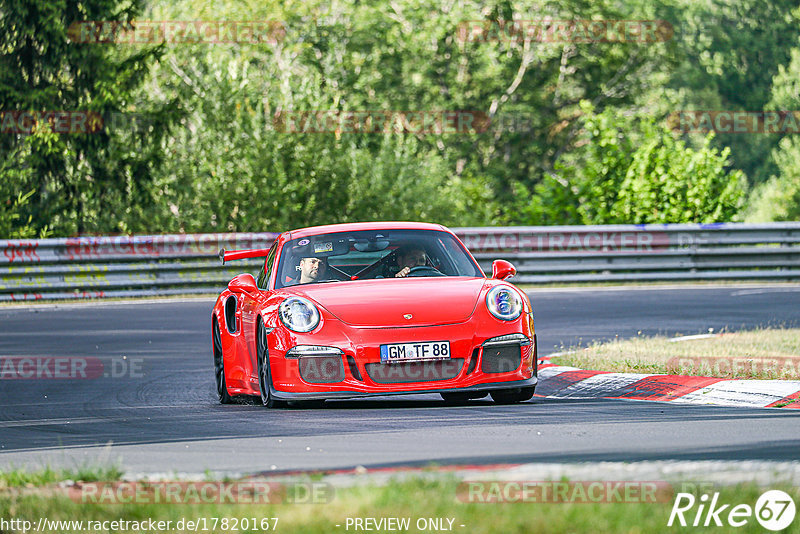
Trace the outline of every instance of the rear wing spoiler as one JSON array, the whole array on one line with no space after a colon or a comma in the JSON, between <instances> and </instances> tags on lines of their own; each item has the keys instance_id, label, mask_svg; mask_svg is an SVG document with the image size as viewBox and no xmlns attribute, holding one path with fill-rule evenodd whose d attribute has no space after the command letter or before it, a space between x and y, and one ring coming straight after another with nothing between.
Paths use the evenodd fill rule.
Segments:
<instances>
[{"instance_id":1,"label":"rear wing spoiler","mask_svg":"<svg viewBox=\"0 0 800 534\"><path fill-rule=\"evenodd\" d=\"M270 249L256 249L244 250L226 251L224 248L219 250L219 256L223 265L228 261L261 257L266 257L268 254Z\"/></svg>"}]
</instances>

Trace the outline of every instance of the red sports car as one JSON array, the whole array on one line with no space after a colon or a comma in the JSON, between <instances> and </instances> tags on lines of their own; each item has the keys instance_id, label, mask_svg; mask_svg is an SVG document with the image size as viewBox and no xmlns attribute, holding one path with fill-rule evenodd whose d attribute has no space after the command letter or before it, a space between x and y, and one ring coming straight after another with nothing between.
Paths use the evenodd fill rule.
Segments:
<instances>
[{"instance_id":1,"label":"red sports car","mask_svg":"<svg viewBox=\"0 0 800 534\"><path fill-rule=\"evenodd\" d=\"M266 257L257 278L245 273L234 277L215 302L211 323L216 385L220 402L230 403L238 396L259 396L266 407L277 407L290 402L395 394L438 393L448 402L461 402L490 395L496 403L515 403L532 398L537 381L537 356L533 311L526 294L504 280L515 274L514 266L504 260L494 260L492 278L488 278L457 236L442 225L398 222L377 222L328 225L281 233L269 250L220 251L223 262L236 259Z\"/></svg>"}]
</instances>

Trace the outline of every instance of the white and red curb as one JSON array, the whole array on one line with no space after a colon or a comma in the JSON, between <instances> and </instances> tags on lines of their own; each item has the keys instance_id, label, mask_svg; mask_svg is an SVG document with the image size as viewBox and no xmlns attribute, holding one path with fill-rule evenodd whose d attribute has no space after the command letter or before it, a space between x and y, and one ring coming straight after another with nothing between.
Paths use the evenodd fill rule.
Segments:
<instances>
[{"instance_id":1,"label":"white and red curb","mask_svg":"<svg viewBox=\"0 0 800 534\"><path fill-rule=\"evenodd\" d=\"M595 371L551 364L546 360L542 360L539 366L539 383L536 390L536 395L551 398L605 398L732 406L800 408L800 381L778 380L746 380L678 375L657 375Z\"/></svg>"}]
</instances>

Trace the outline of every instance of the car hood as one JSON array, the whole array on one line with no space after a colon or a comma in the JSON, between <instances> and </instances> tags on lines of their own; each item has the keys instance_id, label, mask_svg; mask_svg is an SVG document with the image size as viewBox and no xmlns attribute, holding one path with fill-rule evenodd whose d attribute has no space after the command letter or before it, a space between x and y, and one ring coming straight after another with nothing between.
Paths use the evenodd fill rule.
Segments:
<instances>
[{"instance_id":1,"label":"car hood","mask_svg":"<svg viewBox=\"0 0 800 534\"><path fill-rule=\"evenodd\" d=\"M320 305L343 322L356 327L412 327L460 323L470 318L476 307L486 280L482 278L421 277L414 278L369 280L339 283L315 284L292 288L299 294L303 294Z\"/></svg>"}]
</instances>

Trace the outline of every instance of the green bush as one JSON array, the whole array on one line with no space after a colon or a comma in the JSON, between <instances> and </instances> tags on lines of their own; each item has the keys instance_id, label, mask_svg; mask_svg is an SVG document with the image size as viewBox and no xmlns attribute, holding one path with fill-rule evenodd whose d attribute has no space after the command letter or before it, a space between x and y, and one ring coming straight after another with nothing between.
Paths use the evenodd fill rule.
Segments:
<instances>
[{"instance_id":1,"label":"green bush","mask_svg":"<svg viewBox=\"0 0 800 534\"><path fill-rule=\"evenodd\" d=\"M772 155L780 174L772 177L766 182L755 187L749 198L748 205L745 211L745 220L749 222L800 221L800 142L795 138L785 137Z\"/></svg>"},{"instance_id":2,"label":"green bush","mask_svg":"<svg viewBox=\"0 0 800 534\"><path fill-rule=\"evenodd\" d=\"M745 190L745 181L741 171L728 171L728 150L719 151L711 146L712 137L708 136L702 146L696 150L689 147L665 126L655 124L652 119L624 116L611 110L596 114L589 103L584 102L581 109L585 112L583 134L577 149L558 160L555 171L546 177L527 197L531 205L518 211L531 224L619 224L708 222L729 221L738 213Z\"/></svg>"}]
</instances>

